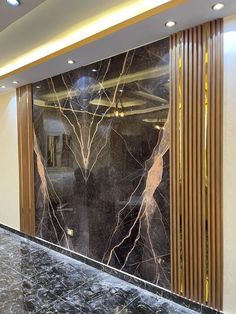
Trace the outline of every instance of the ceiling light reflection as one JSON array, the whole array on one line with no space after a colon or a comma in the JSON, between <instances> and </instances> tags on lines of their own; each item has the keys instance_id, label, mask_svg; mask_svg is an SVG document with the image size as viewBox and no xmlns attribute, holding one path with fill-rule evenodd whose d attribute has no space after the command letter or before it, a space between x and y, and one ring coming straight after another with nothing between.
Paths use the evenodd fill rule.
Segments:
<instances>
[{"instance_id":1,"label":"ceiling light reflection","mask_svg":"<svg viewBox=\"0 0 236 314\"><path fill-rule=\"evenodd\" d=\"M20 3L21 5L20 0L6 0L7 4L8 4L15 7L20 5Z\"/></svg>"},{"instance_id":2,"label":"ceiling light reflection","mask_svg":"<svg viewBox=\"0 0 236 314\"><path fill-rule=\"evenodd\" d=\"M169 21L165 23L165 26L170 28L175 26L176 24L176 22L174 21Z\"/></svg>"},{"instance_id":3,"label":"ceiling light reflection","mask_svg":"<svg viewBox=\"0 0 236 314\"><path fill-rule=\"evenodd\" d=\"M216 11L220 10L224 8L224 4L222 3L216 3L216 4L212 6L212 9Z\"/></svg>"}]
</instances>

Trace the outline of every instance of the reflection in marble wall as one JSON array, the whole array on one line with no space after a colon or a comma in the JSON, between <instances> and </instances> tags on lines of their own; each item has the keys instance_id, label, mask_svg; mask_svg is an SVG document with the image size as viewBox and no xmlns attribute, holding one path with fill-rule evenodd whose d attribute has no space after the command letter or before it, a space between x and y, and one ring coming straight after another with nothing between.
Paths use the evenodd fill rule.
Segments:
<instances>
[{"instance_id":1,"label":"reflection in marble wall","mask_svg":"<svg viewBox=\"0 0 236 314\"><path fill-rule=\"evenodd\" d=\"M169 288L170 284L169 190L169 156L168 152L170 139L168 114L169 110L169 40L166 39L72 71L34 84L34 98L33 113L34 119L36 214L37 236L75 251L156 284Z\"/></svg>"}]
</instances>

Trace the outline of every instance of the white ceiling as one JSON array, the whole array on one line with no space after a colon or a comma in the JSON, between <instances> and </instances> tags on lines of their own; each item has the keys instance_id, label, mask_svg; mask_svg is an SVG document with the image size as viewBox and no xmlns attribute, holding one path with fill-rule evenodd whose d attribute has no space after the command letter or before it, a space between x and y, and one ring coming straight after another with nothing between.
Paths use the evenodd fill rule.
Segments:
<instances>
[{"instance_id":1,"label":"white ceiling","mask_svg":"<svg viewBox=\"0 0 236 314\"><path fill-rule=\"evenodd\" d=\"M0 33L0 67L21 56L28 52L34 50L48 42L53 42L62 37L85 22L92 19L113 7L122 5L126 2L128 3L133 0L85 0L46 0L44 3L34 10L8 27ZM37 0L22 0L22 7L25 2L37 2ZM13 11L18 9L18 7L10 9Z\"/></svg>"},{"instance_id":2,"label":"white ceiling","mask_svg":"<svg viewBox=\"0 0 236 314\"><path fill-rule=\"evenodd\" d=\"M19 81L21 85L41 80L70 70L108 57L122 52L157 40L170 35L172 33L184 29L218 18L236 14L236 1L230 0L222 0L225 4L225 8L221 11L216 12L211 9L212 5L217 1L211 0L190 0L186 3L131 26L116 32L106 37L68 53L60 56L5 79L0 80L0 85L4 85L8 88L4 90L0 90L0 93L5 92L15 87L12 83L13 79ZM170 29L166 28L163 24L170 19L177 21L177 27ZM76 60L76 64L71 65L66 64L69 58ZM64 16L69 17L72 13L68 7L68 12ZM59 18L55 13L55 18Z\"/></svg>"},{"instance_id":3,"label":"white ceiling","mask_svg":"<svg viewBox=\"0 0 236 314\"><path fill-rule=\"evenodd\" d=\"M21 5L18 7L13 8L6 3L6 0L0 0L0 32L2 31L11 24L22 17L29 12L45 1L46 0L23 0Z\"/></svg>"}]
</instances>

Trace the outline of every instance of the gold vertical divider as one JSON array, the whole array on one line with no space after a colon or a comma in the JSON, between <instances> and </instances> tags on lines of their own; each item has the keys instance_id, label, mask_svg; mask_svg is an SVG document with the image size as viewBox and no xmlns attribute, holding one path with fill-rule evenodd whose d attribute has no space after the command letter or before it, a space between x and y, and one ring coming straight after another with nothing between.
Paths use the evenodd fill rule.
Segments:
<instances>
[{"instance_id":1,"label":"gold vertical divider","mask_svg":"<svg viewBox=\"0 0 236 314\"><path fill-rule=\"evenodd\" d=\"M191 299L218 309L222 309L222 225L222 124L222 20L216 20L178 33L171 36L170 46L171 54L171 133L171 231L172 291Z\"/></svg>"},{"instance_id":2,"label":"gold vertical divider","mask_svg":"<svg viewBox=\"0 0 236 314\"><path fill-rule=\"evenodd\" d=\"M175 75L176 79L171 81L171 104L172 102L171 111L171 127L173 131L171 137L171 160L171 174L173 179L171 182L171 207L176 209L171 212L171 224L174 228L172 233L171 244L171 250L176 253L171 255L172 290L173 291L177 292L184 289L184 284L182 281L184 266L181 253L184 251L184 245L183 243L184 239L181 231L183 227L183 223L181 218L182 214L181 209L183 191L182 184L184 183L179 184L183 177L182 173L183 169L181 167L183 155L181 149L181 145L183 133L182 122L181 115L182 117L182 111L183 95L181 94L180 83L182 80L183 75L181 53L182 55L182 47L181 43L183 39L178 33L175 37L171 38L170 47L178 45L179 51L175 51L170 48L171 54L171 59L170 66L171 78Z\"/></svg>"},{"instance_id":3,"label":"gold vertical divider","mask_svg":"<svg viewBox=\"0 0 236 314\"><path fill-rule=\"evenodd\" d=\"M181 201L180 194L181 188L179 184L178 184L180 177L180 169L181 147L180 142L181 144L181 136L182 128L180 124L180 118L182 114L182 100L181 98L182 96L178 85L178 89L177 120L177 139L176 144L177 142L176 157L176 162L178 166L176 176L177 180L176 184L177 190L176 192L177 196L177 230L178 234L177 238L178 248L177 268L178 274L177 279L178 277L178 287L177 285L178 290L181 290L181 275L182 271L181 266L181 249L182 251L181 244L181 212L180 214L181 207L180 205ZM180 82L182 81L182 67L181 52L178 52L177 58L178 64L178 72L177 81ZM182 41L182 38L178 36L177 40L180 42Z\"/></svg>"},{"instance_id":4,"label":"gold vertical divider","mask_svg":"<svg viewBox=\"0 0 236 314\"><path fill-rule=\"evenodd\" d=\"M32 94L31 85L28 85L17 88L17 108L18 130L19 163L20 187L20 227L21 231L27 234L35 236L35 207L34 184L34 167L33 144L33 131L32 108Z\"/></svg>"}]
</instances>

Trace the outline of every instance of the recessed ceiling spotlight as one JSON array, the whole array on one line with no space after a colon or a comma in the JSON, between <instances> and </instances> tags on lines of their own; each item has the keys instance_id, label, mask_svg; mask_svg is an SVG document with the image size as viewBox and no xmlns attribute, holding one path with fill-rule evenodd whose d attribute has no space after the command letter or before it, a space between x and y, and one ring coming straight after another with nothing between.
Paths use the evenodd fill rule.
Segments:
<instances>
[{"instance_id":1,"label":"recessed ceiling spotlight","mask_svg":"<svg viewBox=\"0 0 236 314\"><path fill-rule=\"evenodd\" d=\"M97 69L93 68L92 71L93 72L97 72Z\"/></svg>"},{"instance_id":2,"label":"recessed ceiling spotlight","mask_svg":"<svg viewBox=\"0 0 236 314\"><path fill-rule=\"evenodd\" d=\"M70 60L67 61L68 64L74 64L75 62L75 61L70 59Z\"/></svg>"},{"instance_id":3,"label":"recessed ceiling spotlight","mask_svg":"<svg viewBox=\"0 0 236 314\"><path fill-rule=\"evenodd\" d=\"M7 3L12 6L16 6L15 7L20 5L21 4L20 0L6 0Z\"/></svg>"},{"instance_id":4,"label":"recessed ceiling spotlight","mask_svg":"<svg viewBox=\"0 0 236 314\"><path fill-rule=\"evenodd\" d=\"M38 85L37 84L36 89L40 89L40 86Z\"/></svg>"},{"instance_id":5,"label":"recessed ceiling spotlight","mask_svg":"<svg viewBox=\"0 0 236 314\"><path fill-rule=\"evenodd\" d=\"M217 3L213 5L212 8L212 9L217 11L223 9L224 8L224 4L222 3Z\"/></svg>"},{"instance_id":6,"label":"recessed ceiling spotlight","mask_svg":"<svg viewBox=\"0 0 236 314\"><path fill-rule=\"evenodd\" d=\"M176 24L176 22L175 21L171 21L171 20L167 22L166 21L165 26L170 28L175 26Z\"/></svg>"},{"instance_id":7,"label":"recessed ceiling spotlight","mask_svg":"<svg viewBox=\"0 0 236 314\"><path fill-rule=\"evenodd\" d=\"M19 81L14 81L11 83L15 84L19 84Z\"/></svg>"},{"instance_id":8,"label":"recessed ceiling spotlight","mask_svg":"<svg viewBox=\"0 0 236 314\"><path fill-rule=\"evenodd\" d=\"M3 89L7 88L3 85L0 87Z\"/></svg>"}]
</instances>

